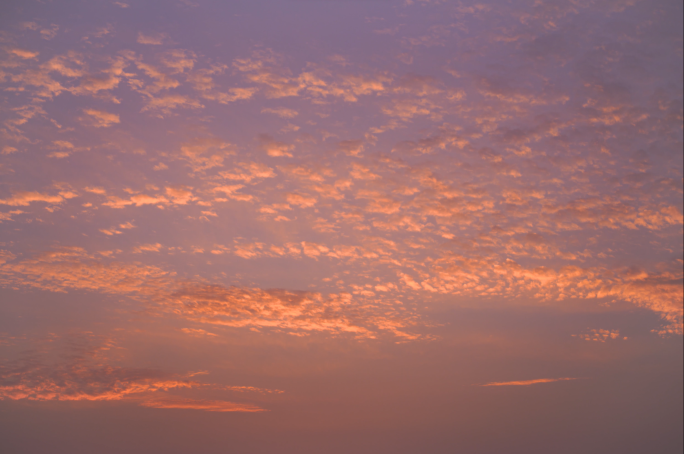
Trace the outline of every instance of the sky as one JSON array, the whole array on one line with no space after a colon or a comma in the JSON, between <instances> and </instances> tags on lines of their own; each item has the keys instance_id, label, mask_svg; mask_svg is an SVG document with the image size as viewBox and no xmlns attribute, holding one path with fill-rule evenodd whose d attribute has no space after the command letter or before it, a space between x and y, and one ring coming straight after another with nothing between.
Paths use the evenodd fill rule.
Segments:
<instances>
[{"instance_id":1,"label":"sky","mask_svg":"<svg viewBox=\"0 0 684 454\"><path fill-rule=\"evenodd\" d=\"M4 453L437 453L682 453L683 446L682 1L667 0L442 1L438 0L239 0L7 1L0 8L0 450Z\"/></svg>"}]
</instances>

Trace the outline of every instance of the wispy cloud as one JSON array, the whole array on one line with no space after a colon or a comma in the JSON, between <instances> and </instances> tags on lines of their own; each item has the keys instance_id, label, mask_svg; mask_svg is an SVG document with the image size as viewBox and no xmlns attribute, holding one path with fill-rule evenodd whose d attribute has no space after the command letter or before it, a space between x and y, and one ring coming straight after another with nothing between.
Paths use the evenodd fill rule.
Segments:
<instances>
[{"instance_id":1,"label":"wispy cloud","mask_svg":"<svg viewBox=\"0 0 684 454\"><path fill-rule=\"evenodd\" d=\"M488 386L528 386L536 384L547 383L551 383L555 382L564 381L577 380L577 378L572 378L566 377L564 378L547 378L527 380L518 381L500 382L492 382L478 386L490 387Z\"/></svg>"},{"instance_id":2,"label":"wispy cloud","mask_svg":"<svg viewBox=\"0 0 684 454\"><path fill-rule=\"evenodd\" d=\"M84 111L93 121L94 126L99 127L109 127L116 124L120 123L120 118L118 114L114 114L107 112L94 109L85 109Z\"/></svg>"},{"instance_id":3,"label":"wispy cloud","mask_svg":"<svg viewBox=\"0 0 684 454\"><path fill-rule=\"evenodd\" d=\"M168 39L168 35L164 33L159 33L145 34L139 31L137 39L137 42L141 44L154 45L163 45L164 41Z\"/></svg>"},{"instance_id":4,"label":"wispy cloud","mask_svg":"<svg viewBox=\"0 0 684 454\"><path fill-rule=\"evenodd\" d=\"M298 112L292 109L281 107L278 108L266 108L262 109L261 113L269 113L274 114L282 118L293 118L297 116Z\"/></svg>"},{"instance_id":5,"label":"wispy cloud","mask_svg":"<svg viewBox=\"0 0 684 454\"><path fill-rule=\"evenodd\" d=\"M258 412L269 411L254 405L237 403L225 401L174 398L168 398L164 399L146 400L139 405L146 407L164 409L183 409L200 410L214 412Z\"/></svg>"}]
</instances>

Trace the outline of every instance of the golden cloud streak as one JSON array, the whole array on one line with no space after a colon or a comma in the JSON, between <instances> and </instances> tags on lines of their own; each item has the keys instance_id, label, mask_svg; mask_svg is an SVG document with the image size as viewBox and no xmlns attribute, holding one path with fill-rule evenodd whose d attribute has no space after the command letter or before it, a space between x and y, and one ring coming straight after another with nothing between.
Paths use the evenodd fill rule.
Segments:
<instances>
[{"instance_id":1,"label":"golden cloud streak","mask_svg":"<svg viewBox=\"0 0 684 454\"><path fill-rule=\"evenodd\" d=\"M566 377L562 378L547 378L528 380L520 381L498 382L493 382L481 385L479 385L483 387L498 386L527 386L542 383L548 383L562 381L576 380L577 378Z\"/></svg>"},{"instance_id":2,"label":"golden cloud streak","mask_svg":"<svg viewBox=\"0 0 684 454\"><path fill-rule=\"evenodd\" d=\"M188 409L209 411L216 412L263 412L268 410L253 405L237 403L225 401L188 399L173 398L153 400L142 402L141 406L152 408L169 409Z\"/></svg>"}]
</instances>

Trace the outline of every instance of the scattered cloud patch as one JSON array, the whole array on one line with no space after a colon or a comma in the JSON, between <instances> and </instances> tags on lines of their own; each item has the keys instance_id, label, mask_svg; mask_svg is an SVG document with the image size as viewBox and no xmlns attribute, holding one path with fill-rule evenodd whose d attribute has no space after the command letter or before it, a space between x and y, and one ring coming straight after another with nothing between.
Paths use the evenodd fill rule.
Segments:
<instances>
[{"instance_id":1,"label":"scattered cloud patch","mask_svg":"<svg viewBox=\"0 0 684 454\"><path fill-rule=\"evenodd\" d=\"M164 33L160 33L144 34L141 32L139 32L137 38L137 42L141 44L152 45L162 45L168 39L168 35Z\"/></svg>"},{"instance_id":2,"label":"scattered cloud patch","mask_svg":"<svg viewBox=\"0 0 684 454\"><path fill-rule=\"evenodd\" d=\"M268 113L276 115L282 118L293 118L297 116L298 112L294 110L282 107L277 108L265 108L260 111L263 113Z\"/></svg>"},{"instance_id":3,"label":"scattered cloud patch","mask_svg":"<svg viewBox=\"0 0 684 454\"><path fill-rule=\"evenodd\" d=\"M119 115L110 113L104 111L93 109L84 109L84 112L89 116L93 123L94 127L109 127L116 124L120 123L120 119Z\"/></svg>"}]
</instances>

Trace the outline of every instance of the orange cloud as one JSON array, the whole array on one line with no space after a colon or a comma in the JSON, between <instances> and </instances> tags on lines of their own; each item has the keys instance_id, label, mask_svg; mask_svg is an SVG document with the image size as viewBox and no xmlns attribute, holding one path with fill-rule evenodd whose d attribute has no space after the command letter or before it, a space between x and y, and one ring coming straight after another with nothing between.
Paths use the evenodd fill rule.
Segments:
<instances>
[{"instance_id":1,"label":"orange cloud","mask_svg":"<svg viewBox=\"0 0 684 454\"><path fill-rule=\"evenodd\" d=\"M109 127L116 124L120 123L120 119L119 115L106 112L94 109L85 109L84 112L90 116L94 122L94 126L99 127Z\"/></svg>"},{"instance_id":2,"label":"orange cloud","mask_svg":"<svg viewBox=\"0 0 684 454\"><path fill-rule=\"evenodd\" d=\"M172 69L174 73L182 73L193 68L197 58L193 52L181 49L175 49L167 52L162 56L162 62L168 67Z\"/></svg>"},{"instance_id":3,"label":"orange cloud","mask_svg":"<svg viewBox=\"0 0 684 454\"><path fill-rule=\"evenodd\" d=\"M260 134L258 137L262 148L269 156L278 157L292 157L292 153L289 153L294 149L294 145L288 144L284 142L275 140L273 137L268 134Z\"/></svg>"},{"instance_id":4,"label":"orange cloud","mask_svg":"<svg viewBox=\"0 0 684 454\"><path fill-rule=\"evenodd\" d=\"M293 118L297 116L298 112L294 110L282 107L277 108L265 108L260 111L263 113L269 113L274 114L282 118Z\"/></svg>"},{"instance_id":5,"label":"orange cloud","mask_svg":"<svg viewBox=\"0 0 684 454\"><path fill-rule=\"evenodd\" d=\"M87 334L76 337L70 336L66 340L53 336L43 349L45 353L27 358L21 357L17 360L3 364L0 370L0 399L18 400L22 399L42 401L48 400L71 401L79 400L102 401L121 400L130 396L182 388L191 388L199 384L180 377L174 377L160 371L108 366L105 355L114 344L110 339L95 343L92 334ZM62 344L66 343L66 350L61 351Z\"/></svg>"},{"instance_id":6,"label":"orange cloud","mask_svg":"<svg viewBox=\"0 0 684 454\"><path fill-rule=\"evenodd\" d=\"M250 404L171 397L151 397L172 390L205 388L237 392L255 392L263 394L279 394L283 391L245 386L227 386L190 381L190 378L207 373L203 371L177 376L158 370L110 366L107 355L116 344L114 340L98 338L88 331L63 337L52 333L47 342L43 341L38 351L0 364L0 400L65 401L118 401L125 400L138 402L143 406L158 408L182 408L212 411L265 411L259 407Z\"/></svg>"},{"instance_id":7,"label":"orange cloud","mask_svg":"<svg viewBox=\"0 0 684 454\"><path fill-rule=\"evenodd\" d=\"M187 334L198 336L217 336L216 334L208 332L202 329L182 328L181 331Z\"/></svg>"},{"instance_id":8,"label":"orange cloud","mask_svg":"<svg viewBox=\"0 0 684 454\"><path fill-rule=\"evenodd\" d=\"M173 187L166 187L165 190L167 196L172 200L174 204L184 205L191 201L196 200L191 191L192 188L189 188L181 186L175 186Z\"/></svg>"},{"instance_id":9,"label":"orange cloud","mask_svg":"<svg viewBox=\"0 0 684 454\"><path fill-rule=\"evenodd\" d=\"M249 183L255 180L257 180L276 177L276 175L272 169L263 164L255 162L238 163L231 171L225 171L218 173L224 178L234 180L240 180Z\"/></svg>"},{"instance_id":10,"label":"orange cloud","mask_svg":"<svg viewBox=\"0 0 684 454\"><path fill-rule=\"evenodd\" d=\"M216 412L258 412L269 411L254 405L237 403L225 401L207 400L172 398L146 400L139 405L146 407L164 409L189 409Z\"/></svg>"},{"instance_id":11,"label":"orange cloud","mask_svg":"<svg viewBox=\"0 0 684 454\"><path fill-rule=\"evenodd\" d=\"M66 198L61 195L53 195L45 194L33 191L26 192L20 192L14 193L12 197L8 199L0 199L0 204L12 206L27 206L34 202L44 202L54 204L61 203Z\"/></svg>"},{"instance_id":12,"label":"orange cloud","mask_svg":"<svg viewBox=\"0 0 684 454\"><path fill-rule=\"evenodd\" d=\"M171 315L195 322L236 327L270 328L292 333L324 332L330 334L349 334L355 337L376 337L384 330L403 337L416 337L404 331L413 324L412 316L393 314L396 302L376 300L369 306L363 299L355 300L350 293L330 294L326 296L312 292L242 287L227 287L196 282L183 282L175 278L174 274L156 267L137 264L105 263L95 259L80 248L62 248L30 259L17 261L13 254L5 253L5 263L0 263L0 275L5 282L58 292L76 289L130 296ZM320 244L304 242L300 245L287 245L288 254L301 255L315 258L326 255L350 258L354 250L337 247L332 251ZM286 249L278 253L262 244L236 245L235 254L248 258L255 254L282 255ZM161 244L139 245L133 252L159 251ZM360 297L372 295L356 291Z\"/></svg>"},{"instance_id":13,"label":"orange cloud","mask_svg":"<svg viewBox=\"0 0 684 454\"><path fill-rule=\"evenodd\" d=\"M136 194L127 199L122 199L116 196L108 196L108 201L103 204L105 206L120 209L130 205L136 206L155 205L163 206L168 204L169 200L162 196L155 196L144 194Z\"/></svg>"},{"instance_id":14,"label":"orange cloud","mask_svg":"<svg viewBox=\"0 0 684 454\"><path fill-rule=\"evenodd\" d=\"M520 381L498 382L493 382L481 385L479 385L485 387L494 386L527 386L542 383L548 383L562 381L576 380L578 378L571 378L567 377L565 378L550 378L536 379Z\"/></svg>"},{"instance_id":15,"label":"orange cloud","mask_svg":"<svg viewBox=\"0 0 684 454\"><path fill-rule=\"evenodd\" d=\"M19 58L26 59L32 59L36 58L39 54L39 52L35 52L27 50L15 48L14 49L10 49L6 51L9 53L18 56Z\"/></svg>"},{"instance_id":16,"label":"orange cloud","mask_svg":"<svg viewBox=\"0 0 684 454\"><path fill-rule=\"evenodd\" d=\"M47 252L27 260L7 262L0 266L0 274L17 284L51 291L64 292L68 289L78 289L95 291L113 294L126 294L150 298L172 285L172 274L156 267L131 264L105 263L96 260L82 248L72 247Z\"/></svg>"},{"instance_id":17,"label":"orange cloud","mask_svg":"<svg viewBox=\"0 0 684 454\"><path fill-rule=\"evenodd\" d=\"M152 252L159 252L162 246L159 242L154 244L145 244L138 246L137 246L133 249L133 253Z\"/></svg>"},{"instance_id":18,"label":"orange cloud","mask_svg":"<svg viewBox=\"0 0 684 454\"><path fill-rule=\"evenodd\" d=\"M317 201L317 198L302 194L292 193L286 195L286 199L289 204L299 206L303 208L313 207Z\"/></svg>"},{"instance_id":19,"label":"orange cloud","mask_svg":"<svg viewBox=\"0 0 684 454\"><path fill-rule=\"evenodd\" d=\"M226 196L232 199L242 201L251 201L254 196L250 195L238 193L236 192L245 186L243 185L224 185L213 188L213 192L221 192Z\"/></svg>"},{"instance_id":20,"label":"orange cloud","mask_svg":"<svg viewBox=\"0 0 684 454\"><path fill-rule=\"evenodd\" d=\"M325 297L319 293L273 289L265 290L253 288L224 287L219 285L197 284L188 284L169 296L165 303L169 311L189 320L197 322L236 327L251 327L259 329L274 329L296 334L305 334L313 332L323 332L331 334L350 334L356 337L374 338L384 330L399 336L410 338L418 338L404 331L413 321L391 315L379 306L380 301L376 301L374 307L366 307L361 301L355 302L350 294L332 294Z\"/></svg>"},{"instance_id":21,"label":"orange cloud","mask_svg":"<svg viewBox=\"0 0 684 454\"><path fill-rule=\"evenodd\" d=\"M226 156L233 154L230 150L231 144L216 138L210 137L194 138L191 142L183 143L180 147L180 159L186 161L189 166L196 172L222 166Z\"/></svg>"}]
</instances>

